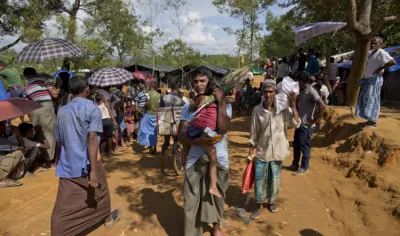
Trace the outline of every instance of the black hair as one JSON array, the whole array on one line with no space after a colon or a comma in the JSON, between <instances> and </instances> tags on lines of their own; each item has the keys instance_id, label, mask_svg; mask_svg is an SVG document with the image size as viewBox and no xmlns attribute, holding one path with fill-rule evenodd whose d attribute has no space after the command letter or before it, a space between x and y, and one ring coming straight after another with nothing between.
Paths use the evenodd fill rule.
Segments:
<instances>
[{"instance_id":1,"label":"black hair","mask_svg":"<svg viewBox=\"0 0 400 236\"><path fill-rule=\"evenodd\" d=\"M333 57L331 57L330 60L331 63L334 63L335 62L335 58Z\"/></svg>"},{"instance_id":2,"label":"black hair","mask_svg":"<svg viewBox=\"0 0 400 236\"><path fill-rule=\"evenodd\" d=\"M34 77L38 75L35 69L31 67L26 67L28 68L25 68L23 72L24 76L25 77L29 79L30 78Z\"/></svg>"},{"instance_id":3,"label":"black hair","mask_svg":"<svg viewBox=\"0 0 400 236\"><path fill-rule=\"evenodd\" d=\"M208 69L204 67L200 67L198 68L197 68L191 72L191 80L199 76L203 77L203 76L207 77L209 81L208 82L205 94L208 95L212 93L216 84L216 83L213 77L211 70Z\"/></svg>"},{"instance_id":4,"label":"black hair","mask_svg":"<svg viewBox=\"0 0 400 236\"><path fill-rule=\"evenodd\" d=\"M298 50L298 53L300 51L304 51L304 50L301 46Z\"/></svg>"},{"instance_id":5,"label":"black hair","mask_svg":"<svg viewBox=\"0 0 400 236\"><path fill-rule=\"evenodd\" d=\"M95 95L95 99L96 103L101 103L99 102L104 101L103 95L98 93Z\"/></svg>"},{"instance_id":6,"label":"black hair","mask_svg":"<svg viewBox=\"0 0 400 236\"><path fill-rule=\"evenodd\" d=\"M287 63L287 57L283 57L282 60L283 63Z\"/></svg>"},{"instance_id":7,"label":"black hair","mask_svg":"<svg viewBox=\"0 0 400 236\"><path fill-rule=\"evenodd\" d=\"M27 133L33 129L33 125L28 123L21 123L18 128L19 131L21 135L25 136L26 134Z\"/></svg>"},{"instance_id":8,"label":"black hair","mask_svg":"<svg viewBox=\"0 0 400 236\"><path fill-rule=\"evenodd\" d=\"M157 89L157 91L159 94L163 94L162 93L161 89Z\"/></svg>"},{"instance_id":9,"label":"black hair","mask_svg":"<svg viewBox=\"0 0 400 236\"><path fill-rule=\"evenodd\" d=\"M0 66L2 67L6 67L7 65L5 62L1 61L0 62Z\"/></svg>"},{"instance_id":10,"label":"black hair","mask_svg":"<svg viewBox=\"0 0 400 236\"><path fill-rule=\"evenodd\" d=\"M59 76L62 81L62 85L61 87L65 92L70 93L69 86L70 74L67 72L62 72L57 75Z\"/></svg>"},{"instance_id":11,"label":"black hair","mask_svg":"<svg viewBox=\"0 0 400 236\"><path fill-rule=\"evenodd\" d=\"M69 87L70 91L73 95L77 95L81 93L87 88L89 87L88 80L88 79L82 76L78 75L73 77L72 77L69 82Z\"/></svg>"},{"instance_id":12,"label":"black hair","mask_svg":"<svg viewBox=\"0 0 400 236\"><path fill-rule=\"evenodd\" d=\"M156 89L157 87L157 81L153 81L155 80L149 82L149 88Z\"/></svg>"},{"instance_id":13,"label":"black hair","mask_svg":"<svg viewBox=\"0 0 400 236\"><path fill-rule=\"evenodd\" d=\"M139 79L138 82L138 84L145 84L145 81L141 79Z\"/></svg>"},{"instance_id":14,"label":"black hair","mask_svg":"<svg viewBox=\"0 0 400 236\"><path fill-rule=\"evenodd\" d=\"M300 81L306 84L309 83L310 83L311 79L311 77L309 73L305 71L301 71L303 72L299 72L296 76L296 80L295 78L296 81Z\"/></svg>"},{"instance_id":15,"label":"black hair","mask_svg":"<svg viewBox=\"0 0 400 236\"><path fill-rule=\"evenodd\" d=\"M314 50L315 49L311 48L307 50L309 51L308 52L312 54L314 54Z\"/></svg>"}]
</instances>

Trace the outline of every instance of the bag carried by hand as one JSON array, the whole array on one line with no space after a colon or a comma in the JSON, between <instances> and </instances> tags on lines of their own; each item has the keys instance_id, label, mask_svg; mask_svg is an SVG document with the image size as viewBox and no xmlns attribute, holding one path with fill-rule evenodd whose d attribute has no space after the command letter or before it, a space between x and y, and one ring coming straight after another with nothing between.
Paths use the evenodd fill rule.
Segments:
<instances>
[{"instance_id":1,"label":"bag carried by hand","mask_svg":"<svg viewBox=\"0 0 400 236\"><path fill-rule=\"evenodd\" d=\"M248 163L245 170L242 181L242 193L245 194L247 193L249 189L253 186L255 177L255 165L252 161Z\"/></svg>"}]
</instances>

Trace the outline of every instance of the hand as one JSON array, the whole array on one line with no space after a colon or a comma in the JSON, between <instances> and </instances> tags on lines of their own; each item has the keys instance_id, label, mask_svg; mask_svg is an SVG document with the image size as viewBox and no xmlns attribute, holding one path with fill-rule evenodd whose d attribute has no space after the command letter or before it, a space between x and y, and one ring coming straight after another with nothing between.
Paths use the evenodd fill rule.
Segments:
<instances>
[{"instance_id":1,"label":"hand","mask_svg":"<svg viewBox=\"0 0 400 236\"><path fill-rule=\"evenodd\" d=\"M310 122L306 122L302 123L304 124L304 126L310 127L316 123L316 121L312 121Z\"/></svg>"},{"instance_id":2,"label":"hand","mask_svg":"<svg viewBox=\"0 0 400 236\"><path fill-rule=\"evenodd\" d=\"M219 140L212 139L203 134L204 135L202 135L196 140L198 141L200 145L213 145L219 142L217 141Z\"/></svg>"},{"instance_id":3,"label":"hand","mask_svg":"<svg viewBox=\"0 0 400 236\"><path fill-rule=\"evenodd\" d=\"M294 92L290 92L289 95L290 100L292 107L295 107L297 103L297 100L298 94Z\"/></svg>"},{"instance_id":4,"label":"hand","mask_svg":"<svg viewBox=\"0 0 400 236\"><path fill-rule=\"evenodd\" d=\"M38 133L42 133L42 126L40 125L36 125L34 128L35 132Z\"/></svg>"},{"instance_id":5,"label":"hand","mask_svg":"<svg viewBox=\"0 0 400 236\"><path fill-rule=\"evenodd\" d=\"M90 171L89 184L91 186L94 188L96 188L98 186L97 173L93 171Z\"/></svg>"},{"instance_id":6,"label":"hand","mask_svg":"<svg viewBox=\"0 0 400 236\"><path fill-rule=\"evenodd\" d=\"M222 88L219 84L217 84L213 92L213 94L215 98L218 103L222 101L223 101L224 97L224 92Z\"/></svg>"},{"instance_id":7,"label":"hand","mask_svg":"<svg viewBox=\"0 0 400 236\"><path fill-rule=\"evenodd\" d=\"M375 70L377 71L374 71L373 75L383 76L384 70L382 67L380 67Z\"/></svg>"}]
</instances>

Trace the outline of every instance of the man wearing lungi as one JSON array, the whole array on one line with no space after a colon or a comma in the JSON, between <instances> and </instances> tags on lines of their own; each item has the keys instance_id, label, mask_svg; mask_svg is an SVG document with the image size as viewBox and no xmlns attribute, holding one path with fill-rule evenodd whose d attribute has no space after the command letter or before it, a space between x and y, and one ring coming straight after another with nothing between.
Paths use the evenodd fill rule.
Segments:
<instances>
[{"instance_id":1,"label":"man wearing lungi","mask_svg":"<svg viewBox=\"0 0 400 236\"><path fill-rule=\"evenodd\" d=\"M210 140L204 136L196 139L190 139L187 134L188 127L193 118L194 112L189 109L189 103L184 106L181 112L180 123L178 133L179 141L186 145L191 146L187 158L184 185L184 235L189 236L203 235L203 227L209 224L213 224L215 236L221 236L223 234L220 228L220 222L223 216L225 192L229 186L229 166L226 134L230 126L230 122L232 113L232 108L230 104L226 104L223 90L217 87L213 91L218 106L217 110L218 114L217 123L218 133L223 136L221 141L217 143ZM219 199L211 196L208 191L210 187L209 160L203 147L204 144L215 144L217 157L217 187L219 192L223 197ZM191 78L192 86L198 95L205 94L207 89L212 89L212 73L207 69L200 68L191 73Z\"/></svg>"},{"instance_id":2,"label":"man wearing lungi","mask_svg":"<svg viewBox=\"0 0 400 236\"><path fill-rule=\"evenodd\" d=\"M56 176L60 177L57 196L51 219L51 235L71 235L86 234L98 224L104 222L105 226L109 227L113 226L122 213L118 210L111 212L110 196L105 172L100 157L98 150L98 146L99 134L103 132L102 123L102 118L100 110L92 101L86 99L89 94L89 89L88 80L81 76L74 76L70 81L70 91L74 95L74 99L68 104L60 108L57 118L56 125L56 136L57 142L62 146L60 159L56 168Z\"/></svg>"},{"instance_id":3,"label":"man wearing lungi","mask_svg":"<svg viewBox=\"0 0 400 236\"><path fill-rule=\"evenodd\" d=\"M150 153L156 153L157 139L157 123L156 112L160 105L160 94L156 91L157 85L157 81L151 81L149 85L149 98L144 106L144 114L140 121L138 136L139 143L141 146L145 146L149 147Z\"/></svg>"},{"instance_id":4,"label":"man wearing lungi","mask_svg":"<svg viewBox=\"0 0 400 236\"><path fill-rule=\"evenodd\" d=\"M378 119L380 110L381 96L381 90L383 83L383 77L384 70L394 65L396 65L396 61L385 51L381 49L383 41L382 37L376 37L372 38L370 45L371 52L368 58L367 64L364 77L359 81L360 89L356 111L356 115L361 118L362 118L368 121L364 123L363 122L363 126L372 128L376 127L376 123Z\"/></svg>"},{"instance_id":5,"label":"man wearing lungi","mask_svg":"<svg viewBox=\"0 0 400 236\"><path fill-rule=\"evenodd\" d=\"M256 149L255 172L255 189L256 201L258 205L257 209L251 213L251 219L260 219L264 203L268 197L268 210L274 213L279 210L274 201L278 198L280 179L280 174L282 167L282 161L289 157L290 153L287 131L287 126L299 128L301 121L297 111L296 104L297 94L293 93L290 94L290 107L282 111L277 114L275 108L276 84L274 80L269 79L264 82L262 87L263 95L265 99L264 103L256 106L253 111L251 120L249 144L251 145L249 156L253 156L253 150Z\"/></svg>"}]
</instances>

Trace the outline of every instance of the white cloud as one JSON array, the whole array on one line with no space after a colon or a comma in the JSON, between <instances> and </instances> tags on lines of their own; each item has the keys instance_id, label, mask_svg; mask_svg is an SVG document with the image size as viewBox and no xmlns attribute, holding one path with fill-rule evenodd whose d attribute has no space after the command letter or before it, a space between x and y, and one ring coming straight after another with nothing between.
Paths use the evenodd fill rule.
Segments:
<instances>
[{"instance_id":1,"label":"white cloud","mask_svg":"<svg viewBox=\"0 0 400 236\"><path fill-rule=\"evenodd\" d=\"M214 44L216 41L215 37L213 36L211 32L207 32L206 27L204 23L201 19L200 14L197 12L189 12L188 14L181 17L184 24L191 23L189 22L194 22L186 31L183 36L183 40L189 44L197 46Z\"/></svg>"}]
</instances>

